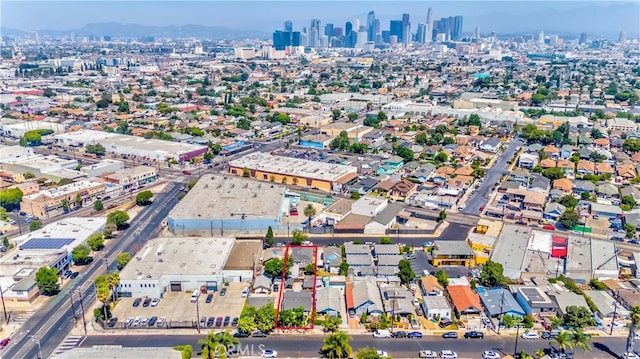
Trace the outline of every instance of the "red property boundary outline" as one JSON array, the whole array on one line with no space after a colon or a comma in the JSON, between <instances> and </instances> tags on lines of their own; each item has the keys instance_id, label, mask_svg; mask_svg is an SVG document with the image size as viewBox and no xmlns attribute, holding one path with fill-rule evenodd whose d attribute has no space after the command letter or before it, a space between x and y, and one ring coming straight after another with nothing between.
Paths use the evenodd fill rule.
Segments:
<instances>
[{"instance_id":1,"label":"red property boundary outline","mask_svg":"<svg viewBox=\"0 0 640 359\"><path fill-rule=\"evenodd\" d=\"M316 295L317 287L316 289L317 272L318 250L318 246L314 245L297 245L287 244L285 248L284 263L283 271L281 279L280 289L278 299L278 304L276 308L276 313L274 329L291 330L314 330L316 310ZM313 280L312 299L312 306L310 326L302 327L286 327L278 325L282 302L286 286L285 284L287 269L287 263L290 251L292 248L309 248L313 250L314 264Z\"/></svg>"}]
</instances>

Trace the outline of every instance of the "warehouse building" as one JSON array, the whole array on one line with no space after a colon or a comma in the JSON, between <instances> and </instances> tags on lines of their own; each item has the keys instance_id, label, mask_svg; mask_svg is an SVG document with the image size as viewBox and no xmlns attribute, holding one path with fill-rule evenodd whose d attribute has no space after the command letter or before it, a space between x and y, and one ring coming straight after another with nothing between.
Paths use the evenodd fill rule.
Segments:
<instances>
[{"instance_id":1,"label":"warehouse building","mask_svg":"<svg viewBox=\"0 0 640 359\"><path fill-rule=\"evenodd\" d=\"M149 240L120 273L120 282L117 289L120 296L129 297L161 297L164 292L177 292L192 291L205 286L208 290L216 290L223 284L224 268L229 257L235 242L235 238L187 237L179 238L158 238ZM236 278L240 281L248 281L252 279L251 272L246 276Z\"/></svg>"},{"instance_id":2,"label":"warehouse building","mask_svg":"<svg viewBox=\"0 0 640 359\"><path fill-rule=\"evenodd\" d=\"M281 156L276 156L261 152L256 152L229 162L229 173L240 176L249 176L260 180L286 184L291 184L305 186L329 192L342 192L345 184L357 177L357 167L340 165Z\"/></svg>"},{"instance_id":3,"label":"warehouse building","mask_svg":"<svg viewBox=\"0 0 640 359\"><path fill-rule=\"evenodd\" d=\"M106 152L116 155L127 156L136 156L143 160L155 160L159 162L165 162L171 159L178 161L188 161L193 158L200 156L209 150L206 145L198 145L153 139L92 130L82 130L79 131L56 135L55 138L58 144L63 146L82 147L86 147L87 145L100 144L105 148Z\"/></svg>"},{"instance_id":4,"label":"warehouse building","mask_svg":"<svg viewBox=\"0 0 640 359\"><path fill-rule=\"evenodd\" d=\"M285 197L286 187L282 185L261 182L245 178L239 178L226 175L205 175L197 183L169 214L168 219L169 230L176 235L184 236L205 235L212 236L216 235L223 236L231 234L265 234L270 225L275 232L280 226L283 213L287 213L289 201Z\"/></svg>"}]
</instances>

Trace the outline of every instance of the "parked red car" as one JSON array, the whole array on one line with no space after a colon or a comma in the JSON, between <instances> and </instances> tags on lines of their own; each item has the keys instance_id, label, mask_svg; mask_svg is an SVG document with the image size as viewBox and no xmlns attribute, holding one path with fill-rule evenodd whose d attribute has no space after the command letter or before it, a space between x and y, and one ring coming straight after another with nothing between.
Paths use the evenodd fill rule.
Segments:
<instances>
[{"instance_id":1,"label":"parked red car","mask_svg":"<svg viewBox=\"0 0 640 359\"><path fill-rule=\"evenodd\" d=\"M5 338L0 341L0 349L2 349L8 345L10 341L10 338Z\"/></svg>"},{"instance_id":2,"label":"parked red car","mask_svg":"<svg viewBox=\"0 0 640 359\"><path fill-rule=\"evenodd\" d=\"M556 227L554 225L548 224L546 226L545 224L542 228L544 229L551 230L556 230Z\"/></svg>"},{"instance_id":3,"label":"parked red car","mask_svg":"<svg viewBox=\"0 0 640 359\"><path fill-rule=\"evenodd\" d=\"M191 172L190 171L186 171L186 170L182 172L184 175L191 175Z\"/></svg>"}]
</instances>

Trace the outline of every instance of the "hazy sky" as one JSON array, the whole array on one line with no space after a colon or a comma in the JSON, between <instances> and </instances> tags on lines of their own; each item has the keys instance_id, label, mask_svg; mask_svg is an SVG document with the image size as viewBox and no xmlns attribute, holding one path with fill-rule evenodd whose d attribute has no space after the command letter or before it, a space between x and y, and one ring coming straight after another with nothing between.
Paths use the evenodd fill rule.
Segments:
<instances>
[{"instance_id":1,"label":"hazy sky","mask_svg":"<svg viewBox=\"0 0 640 359\"><path fill-rule=\"evenodd\" d=\"M427 9L433 8L435 18L453 15L465 15L464 31L471 31L475 25L471 21L476 18L493 14L518 15L548 11L567 11L588 6L606 6L620 4L621 1L521 1L517 0L503 1L396 1L344 1L334 0L312 1L305 0L289 1L240 0L230 1L161 1L156 0L130 1L58 1L0 0L0 18L2 26L24 30L73 30L94 22L118 22L148 25L177 25L194 24L268 31L282 27L283 20L290 19L294 24L294 29L299 30L304 26L309 26L310 18L320 18L323 24L330 22L342 27L345 21L351 21L357 18L364 24L368 10L375 10L377 17L381 19L383 29L388 28L388 20L401 18L403 12L410 12L413 29L420 22L425 22ZM637 0L625 2L640 4ZM532 23L544 19L531 19ZM637 23L632 27L639 28Z\"/></svg>"}]
</instances>

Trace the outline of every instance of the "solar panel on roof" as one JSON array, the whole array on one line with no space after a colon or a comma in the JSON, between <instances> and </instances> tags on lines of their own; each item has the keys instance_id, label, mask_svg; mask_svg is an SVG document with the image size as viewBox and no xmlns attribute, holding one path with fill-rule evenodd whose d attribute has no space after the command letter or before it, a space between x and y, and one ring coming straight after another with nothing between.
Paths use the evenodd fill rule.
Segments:
<instances>
[{"instance_id":1,"label":"solar panel on roof","mask_svg":"<svg viewBox=\"0 0 640 359\"><path fill-rule=\"evenodd\" d=\"M75 239L71 238L31 238L25 243L20 246L20 249L59 249L74 242Z\"/></svg>"}]
</instances>

